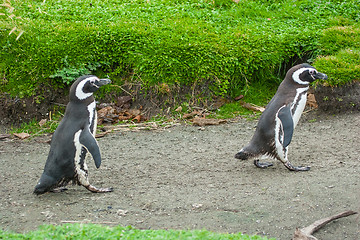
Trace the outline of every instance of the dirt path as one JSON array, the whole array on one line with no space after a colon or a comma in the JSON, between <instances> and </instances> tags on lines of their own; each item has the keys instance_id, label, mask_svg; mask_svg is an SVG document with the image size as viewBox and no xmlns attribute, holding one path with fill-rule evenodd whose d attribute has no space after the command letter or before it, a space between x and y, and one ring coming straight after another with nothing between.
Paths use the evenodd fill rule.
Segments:
<instances>
[{"instance_id":1,"label":"dirt path","mask_svg":"<svg viewBox=\"0 0 360 240\"><path fill-rule=\"evenodd\" d=\"M107 194L93 194L78 186L70 186L68 192L36 196L31 193L42 171L49 149L49 144L33 141L0 141L0 228L20 232L33 230L42 224L59 224L73 221L128 225L143 229L204 229L221 232L243 232L249 234L258 234L281 239L290 239L296 227L304 227L317 220L345 210L360 210L360 113L345 115L329 116L311 112L303 116L296 130L290 148L289 159L295 164L312 166L309 172L289 172L279 161L274 161L274 167L262 170L257 168L249 161L239 161L232 156L249 141L254 131L256 121L240 120L235 123L200 128L193 126L179 126L160 131L116 132L98 140L103 153L103 165L96 171L92 159L87 159L90 170L90 180L95 186L114 187L115 192ZM360 225L359 214L329 223L314 235L321 239L360 239Z\"/></svg>"}]
</instances>

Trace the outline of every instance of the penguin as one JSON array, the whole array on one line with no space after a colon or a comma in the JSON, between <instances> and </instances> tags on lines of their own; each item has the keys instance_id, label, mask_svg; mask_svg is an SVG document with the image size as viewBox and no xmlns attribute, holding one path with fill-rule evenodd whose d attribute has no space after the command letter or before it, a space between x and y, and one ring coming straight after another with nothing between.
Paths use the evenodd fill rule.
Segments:
<instances>
[{"instance_id":1,"label":"penguin","mask_svg":"<svg viewBox=\"0 0 360 240\"><path fill-rule=\"evenodd\" d=\"M292 67L288 71L284 79L277 89L277 91L266 107L259 120L254 134L249 144L241 149L235 156L235 158L243 160L251 159L255 158L254 163L256 167L265 168L272 166L273 164L266 162L260 162L258 157L270 157L278 159L284 164L286 168L292 171L307 171L311 168L307 166L293 166L287 157L288 151L288 147L291 141L293 134L295 128L305 107L307 98L307 93L310 83L318 79L327 79L327 75L317 71L313 66L304 63Z\"/></svg>"},{"instance_id":2,"label":"penguin","mask_svg":"<svg viewBox=\"0 0 360 240\"><path fill-rule=\"evenodd\" d=\"M51 140L50 150L45 165L44 169L39 181L35 187L34 193L38 195L51 191L53 192L67 190L64 188L71 180L73 184L82 185L90 191L97 193L111 192L113 188L98 188L90 184L88 180L88 169L85 160L88 151L92 155L96 167L99 168L101 163L101 156L99 147L95 137L97 122L96 102L93 95L101 86L111 83L110 79L100 79L92 74L79 77L72 85L69 94L69 102L66 107L65 114L54 133Z\"/></svg>"}]
</instances>

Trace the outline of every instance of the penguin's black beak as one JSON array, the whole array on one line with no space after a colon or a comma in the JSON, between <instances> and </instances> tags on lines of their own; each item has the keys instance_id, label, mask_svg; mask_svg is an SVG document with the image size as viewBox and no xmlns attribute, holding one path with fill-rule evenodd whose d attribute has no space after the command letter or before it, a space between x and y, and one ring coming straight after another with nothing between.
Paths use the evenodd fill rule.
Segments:
<instances>
[{"instance_id":1,"label":"penguin's black beak","mask_svg":"<svg viewBox=\"0 0 360 240\"><path fill-rule=\"evenodd\" d=\"M320 72L317 72L314 76L315 79L321 79L325 80L329 77L327 75Z\"/></svg>"},{"instance_id":2,"label":"penguin's black beak","mask_svg":"<svg viewBox=\"0 0 360 240\"><path fill-rule=\"evenodd\" d=\"M100 80L96 82L96 85L99 87L106 85L111 83L111 80L109 79L100 79Z\"/></svg>"}]
</instances>

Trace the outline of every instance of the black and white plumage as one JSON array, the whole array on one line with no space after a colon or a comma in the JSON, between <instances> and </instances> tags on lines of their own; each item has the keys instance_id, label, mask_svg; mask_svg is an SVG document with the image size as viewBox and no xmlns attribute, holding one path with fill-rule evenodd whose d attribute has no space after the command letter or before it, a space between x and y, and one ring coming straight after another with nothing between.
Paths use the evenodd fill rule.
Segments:
<instances>
[{"instance_id":1,"label":"black and white plumage","mask_svg":"<svg viewBox=\"0 0 360 240\"><path fill-rule=\"evenodd\" d=\"M66 108L65 115L54 133L51 142L50 151L45 165L43 173L39 181L34 190L34 194L42 194L49 191L52 191L65 186L71 181L86 188L90 191L95 192L111 192L112 188L97 188L89 183L88 178L88 171L85 159L87 152L90 152L95 162L96 167L99 168L101 163L101 156L99 147L95 138L95 134L97 125L97 118L96 105L93 93L102 86L110 83L110 79L101 79L92 75L86 75L77 79L71 86L69 95L70 100Z\"/></svg>"},{"instance_id":2,"label":"black and white plumage","mask_svg":"<svg viewBox=\"0 0 360 240\"><path fill-rule=\"evenodd\" d=\"M288 151L288 147L291 141L294 130L306 105L307 96L307 92L309 88L309 84L317 79L327 79L326 75L317 71L315 68L308 64L300 64L291 68L287 73L283 81L278 88L278 90L269 103L260 118L254 135L249 144L240 150L234 157L243 160L265 156L273 157L281 161L289 170L296 171L307 171L311 167L296 167L291 164L287 157ZM258 167L265 168L273 165L270 163L261 163L258 159L253 162Z\"/></svg>"}]
</instances>

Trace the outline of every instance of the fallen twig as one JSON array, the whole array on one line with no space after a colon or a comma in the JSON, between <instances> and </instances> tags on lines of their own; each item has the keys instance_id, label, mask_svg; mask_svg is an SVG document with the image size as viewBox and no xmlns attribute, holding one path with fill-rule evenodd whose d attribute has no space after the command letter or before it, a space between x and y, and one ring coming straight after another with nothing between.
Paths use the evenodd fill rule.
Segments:
<instances>
[{"instance_id":1,"label":"fallen twig","mask_svg":"<svg viewBox=\"0 0 360 240\"><path fill-rule=\"evenodd\" d=\"M195 125L201 126L210 125L218 125L222 123L224 123L227 121L223 119L209 119L196 117L192 120L194 126Z\"/></svg>"},{"instance_id":2,"label":"fallen twig","mask_svg":"<svg viewBox=\"0 0 360 240\"><path fill-rule=\"evenodd\" d=\"M116 222L93 222L86 220L79 221L67 220L62 220L61 223L84 223L99 224L119 224Z\"/></svg>"},{"instance_id":3,"label":"fallen twig","mask_svg":"<svg viewBox=\"0 0 360 240\"><path fill-rule=\"evenodd\" d=\"M134 96L129 92L127 91L122 87L121 86L112 84L113 85L109 85L112 87L116 87L119 88L126 93L132 97Z\"/></svg>"},{"instance_id":4,"label":"fallen twig","mask_svg":"<svg viewBox=\"0 0 360 240\"><path fill-rule=\"evenodd\" d=\"M316 221L312 224L307 227L300 229L297 228L295 231L294 235L293 240L317 240L317 238L312 235L315 232L328 223L339 218L346 217L355 214L357 214L357 212L351 211L346 211L332 216L330 217L324 218Z\"/></svg>"},{"instance_id":5,"label":"fallen twig","mask_svg":"<svg viewBox=\"0 0 360 240\"><path fill-rule=\"evenodd\" d=\"M102 137L108 133L112 131L133 131L146 130L150 130L165 129L173 127L179 125L179 123L175 122L164 123L150 122L143 122L141 123L130 123L128 124L114 125L102 127L106 130L104 131L106 132L97 134L97 137Z\"/></svg>"},{"instance_id":6,"label":"fallen twig","mask_svg":"<svg viewBox=\"0 0 360 240\"><path fill-rule=\"evenodd\" d=\"M30 137L30 134L23 132L21 133L13 133L13 135L22 140L23 140Z\"/></svg>"},{"instance_id":7,"label":"fallen twig","mask_svg":"<svg viewBox=\"0 0 360 240\"><path fill-rule=\"evenodd\" d=\"M314 108L310 108L308 109L304 111L303 110L303 114L309 113L310 112L316 109Z\"/></svg>"},{"instance_id":8,"label":"fallen twig","mask_svg":"<svg viewBox=\"0 0 360 240\"><path fill-rule=\"evenodd\" d=\"M243 107L253 111L258 111L263 112L266 110L264 109L266 108L262 107L249 103L245 103L247 102L240 101L241 106L243 106Z\"/></svg>"},{"instance_id":9,"label":"fallen twig","mask_svg":"<svg viewBox=\"0 0 360 240\"><path fill-rule=\"evenodd\" d=\"M11 136L11 134L0 134L0 140L8 138L12 137Z\"/></svg>"},{"instance_id":10,"label":"fallen twig","mask_svg":"<svg viewBox=\"0 0 360 240\"><path fill-rule=\"evenodd\" d=\"M101 138L108 134L109 133L113 131L111 130L107 130L107 131L96 134L95 138L96 137L97 138Z\"/></svg>"}]
</instances>

